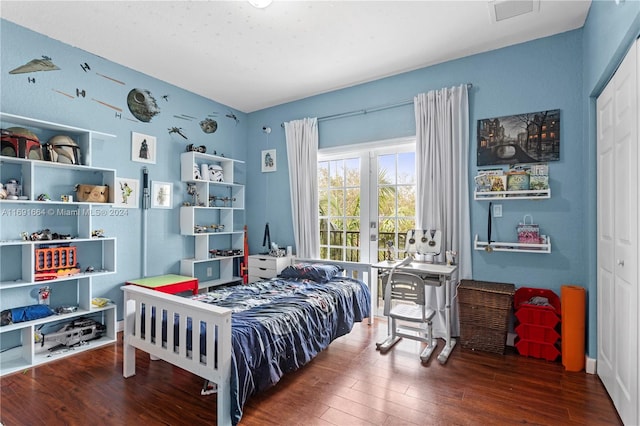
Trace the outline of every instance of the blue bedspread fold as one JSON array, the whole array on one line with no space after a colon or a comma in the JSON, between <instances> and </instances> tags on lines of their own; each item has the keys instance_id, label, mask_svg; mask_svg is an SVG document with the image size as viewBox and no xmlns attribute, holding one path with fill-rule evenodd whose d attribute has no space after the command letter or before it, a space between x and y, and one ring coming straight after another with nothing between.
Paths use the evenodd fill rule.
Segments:
<instances>
[{"instance_id":1,"label":"blue bedspread fold","mask_svg":"<svg viewBox=\"0 0 640 426\"><path fill-rule=\"evenodd\" d=\"M240 421L245 403L251 396L276 384L284 374L296 370L310 361L335 339L350 332L355 322L359 322L370 315L370 293L365 283L351 278L336 277L324 284L311 281L280 278L243 285L221 288L205 294L195 295L194 299L232 309L232 369L231 376L232 420L235 425Z\"/></svg>"}]
</instances>

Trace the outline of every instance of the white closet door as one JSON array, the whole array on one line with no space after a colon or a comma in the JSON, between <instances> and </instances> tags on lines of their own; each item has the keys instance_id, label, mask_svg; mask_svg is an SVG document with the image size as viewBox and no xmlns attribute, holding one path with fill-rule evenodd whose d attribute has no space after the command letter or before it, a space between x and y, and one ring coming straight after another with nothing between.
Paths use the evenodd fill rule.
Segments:
<instances>
[{"instance_id":1,"label":"white closet door","mask_svg":"<svg viewBox=\"0 0 640 426\"><path fill-rule=\"evenodd\" d=\"M634 45L597 101L598 127L597 153L598 169L598 355L597 370L618 411L621 418L625 424L638 424L638 309L639 303L638 280L638 162L638 46Z\"/></svg>"}]
</instances>

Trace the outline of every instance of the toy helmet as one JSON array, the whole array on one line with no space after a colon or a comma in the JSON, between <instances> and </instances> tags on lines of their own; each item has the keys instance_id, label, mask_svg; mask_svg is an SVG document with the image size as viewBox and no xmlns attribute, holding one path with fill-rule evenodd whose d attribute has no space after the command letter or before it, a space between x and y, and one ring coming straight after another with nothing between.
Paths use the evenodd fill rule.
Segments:
<instances>
[{"instance_id":1,"label":"toy helmet","mask_svg":"<svg viewBox=\"0 0 640 426\"><path fill-rule=\"evenodd\" d=\"M223 182L224 180L223 169L220 165L214 164L210 164L208 168L209 172L209 179L210 181L219 182Z\"/></svg>"},{"instance_id":2,"label":"toy helmet","mask_svg":"<svg viewBox=\"0 0 640 426\"><path fill-rule=\"evenodd\" d=\"M19 127L13 127L6 129L2 129L1 142L1 155L20 158L41 160L43 159L43 155L40 143L38 137L31 131L27 129Z\"/></svg>"},{"instance_id":3,"label":"toy helmet","mask_svg":"<svg viewBox=\"0 0 640 426\"><path fill-rule=\"evenodd\" d=\"M45 145L45 159L49 161L70 164L81 164L80 157L80 148L76 142L70 137L66 135L56 135L49 139Z\"/></svg>"}]
</instances>

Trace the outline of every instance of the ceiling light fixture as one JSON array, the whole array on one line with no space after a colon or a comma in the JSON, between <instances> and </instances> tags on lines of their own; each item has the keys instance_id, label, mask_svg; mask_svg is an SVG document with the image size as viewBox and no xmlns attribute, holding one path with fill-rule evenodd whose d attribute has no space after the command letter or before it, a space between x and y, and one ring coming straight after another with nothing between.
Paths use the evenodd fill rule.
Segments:
<instances>
[{"instance_id":1,"label":"ceiling light fixture","mask_svg":"<svg viewBox=\"0 0 640 426\"><path fill-rule=\"evenodd\" d=\"M272 0L248 0L251 5L257 8L262 9L268 7L272 2Z\"/></svg>"}]
</instances>

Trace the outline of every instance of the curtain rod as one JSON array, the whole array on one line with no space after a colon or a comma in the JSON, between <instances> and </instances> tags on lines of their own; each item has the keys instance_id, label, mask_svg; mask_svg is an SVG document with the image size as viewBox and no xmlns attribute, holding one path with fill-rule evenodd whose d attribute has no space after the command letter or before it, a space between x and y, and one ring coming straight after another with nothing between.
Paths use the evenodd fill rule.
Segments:
<instances>
[{"instance_id":1,"label":"curtain rod","mask_svg":"<svg viewBox=\"0 0 640 426\"><path fill-rule=\"evenodd\" d=\"M358 115L364 115L370 113L412 104L415 101L412 99L386 105L364 109L357 110L320 117L318 118L318 122L322 121L326 121L335 119L348 117ZM470 89L473 87L472 83L467 83L467 88ZM281 127L284 127L284 123L281 123Z\"/></svg>"}]
</instances>

